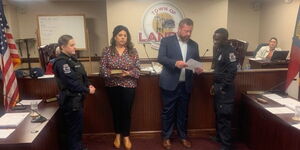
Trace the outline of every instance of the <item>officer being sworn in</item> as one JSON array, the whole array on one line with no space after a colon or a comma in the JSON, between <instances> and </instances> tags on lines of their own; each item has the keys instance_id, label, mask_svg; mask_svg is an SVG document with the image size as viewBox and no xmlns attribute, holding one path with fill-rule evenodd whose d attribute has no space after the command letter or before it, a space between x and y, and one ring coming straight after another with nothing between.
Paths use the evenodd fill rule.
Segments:
<instances>
[{"instance_id":1,"label":"officer being sworn in","mask_svg":"<svg viewBox=\"0 0 300 150\"><path fill-rule=\"evenodd\" d=\"M220 28L215 31L213 36L214 48L216 48L216 52L214 60L213 60L215 65L214 68L214 83L211 89L211 92L214 97L214 106L216 121L216 129L217 135L215 140L221 143L222 147L221 150L227 150L231 149L232 138L231 131L231 123L233 111L235 91L234 90L234 80L237 70L237 66L236 57L234 53L234 48L228 44L228 32L225 28Z\"/></svg>"},{"instance_id":2,"label":"officer being sworn in","mask_svg":"<svg viewBox=\"0 0 300 150\"><path fill-rule=\"evenodd\" d=\"M66 133L67 139L67 150L84 150L81 140L82 133L83 127L83 102L84 98L87 93L94 94L95 90L94 86L89 83L86 72L82 64L74 57L75 51L75 42L72 36L68 35L64 35L59 38L58 42L61 52L55 61L53 66L53 70L59 89L59 101L61 116Z\"/></svg>"}]
</instances>

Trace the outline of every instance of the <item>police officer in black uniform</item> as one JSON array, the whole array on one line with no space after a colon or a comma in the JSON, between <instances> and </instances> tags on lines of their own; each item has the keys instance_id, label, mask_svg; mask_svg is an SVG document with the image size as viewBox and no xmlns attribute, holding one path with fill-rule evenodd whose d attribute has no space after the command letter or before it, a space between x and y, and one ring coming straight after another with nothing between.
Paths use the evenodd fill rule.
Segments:
<instances>
[{"instance_id":1,"label":"police officer in black uniform","mask_svg":"<svg viewBox=\"0 0 300 150\"><path fill-rule=\"evenodd\" d=\"M214 59L213 58L214 64L214 82L210 92L214 95L214 106L216 121L216 133L217 131L216 140L222 144L221 150L230 150L232 142L231 125L233 111L235 91L234 90L234 81L237 70L237 65L236 58L234 52L234 48L228 44L228 32L225 28L220 28L215 31L213 38L215 51L216 53Z\"/></svg>"},{"instance_id":2,"label":"police officer in black uniform","mask_svg":"<svg viewBox=\"0 0 300 150\"><path fill-rule=\"evenodd\" d=\"M66 129L67 147L68 150L84 150L81 140L82 133L83 127L83 102L84 98L87 93L94 94L95 90L94 86L90 84L88 80L87 75L83 66L74 56L75 52L75 42L71 35L64 35L59 38L58 42L61 52L61 53L54 62L53 69L60 92L59 93L59 101L61 116L63 123L64 128Z\"/></svg>"}]
</instances>

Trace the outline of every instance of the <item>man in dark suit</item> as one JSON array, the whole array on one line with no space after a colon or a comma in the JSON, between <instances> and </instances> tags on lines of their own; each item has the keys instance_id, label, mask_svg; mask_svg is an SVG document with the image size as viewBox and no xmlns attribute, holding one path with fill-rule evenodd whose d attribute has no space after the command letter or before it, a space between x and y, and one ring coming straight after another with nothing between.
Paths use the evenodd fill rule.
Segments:
<instances>
[{"instance_id":1,"label":"man in dark suit","mask_svg":"<svg viewBox=\"0 0 300 150\"><path fill-rule=\"evenodd\" d=\"M187 148L191 148L191 142L187 140L187 122L188 104L192 87L192 83L193 71L185 69L188 66L186 62L190 59L193 59L198 61L200 60L198 47L197 43L190 39L193 27L193 22L190 18L186 18L180 21L177 34L172 36L167 37L162 39L159 50L158 59L159 63L163 65L163 69L160 75L160 84L163 102L162 121L162 125L163 147L166 149L171 149L170 137L173 131L176 122L177 132L181 140L181 143ZM199 67L194 69L195 73L200 74L203 70Z\"/></svg>"}]
</instances>

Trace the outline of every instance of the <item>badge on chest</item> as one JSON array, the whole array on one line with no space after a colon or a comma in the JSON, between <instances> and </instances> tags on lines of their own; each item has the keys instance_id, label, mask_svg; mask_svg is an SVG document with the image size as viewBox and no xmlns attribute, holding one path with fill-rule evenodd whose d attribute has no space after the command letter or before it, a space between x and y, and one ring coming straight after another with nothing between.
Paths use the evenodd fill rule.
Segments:
<instances>
[{"instance_id":1,"label":"badge on chest","mask_svg":"<svg viewBox=\"0 0 300 150\"><path fill-rule=\"evenodd\" d=\"M236 57L234 53L229 53L229 56L230 62L235 62L236 61Z\"/></svg>"},{"instance_id":2,"label":"badge on chest","mask_svg":"<svg viewBox=\"0 0 300 150\"><path fill-rule=\"evenodd\" d=\"M64 64L63 66L63 70L65 74L67 74L71 72L71 70L68 64Z\"/></svg>"}]
</instances>

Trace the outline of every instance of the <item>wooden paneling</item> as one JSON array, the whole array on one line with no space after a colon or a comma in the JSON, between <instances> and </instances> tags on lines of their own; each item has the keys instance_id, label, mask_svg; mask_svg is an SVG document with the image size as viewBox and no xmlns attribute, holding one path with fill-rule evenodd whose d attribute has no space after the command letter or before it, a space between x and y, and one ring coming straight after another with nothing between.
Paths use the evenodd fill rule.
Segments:
<instances>
[{"instance_id":1,"label":"wooden paneling","mask_svg":"<svg viewBox=\"0 0 300 150\"><path fill-rule=\"evenodd\" d=\"M274 61L268 62L264 60L250 60L249 58L249 62L251 66L251 69L260 69L275 68L288 68L289 60L281 61L277 61L279 62Z\"/></svg>"},{"instance_id":2,"label":"wooden paneling","mask_svg":"<svg viewBox=\"0 0 300 150\"><path fill-rule=\"evenodd\" d=\"M139 80L132 112L132 131L161 131L161 118L162 102L160 94L159 81L159 76L142 75ZM200 75L196 75L193 83L194 85L189 106L189 110L188 129L202 132L209 131L214 131L214 124L213 99L209 92L212 81L212 73L208 72ZM90 76L89 78L91 82L97 89L95 95L88 95L85 100L84 127L84 134L100 134L113 132L112 115L103 80L100 76ZM239 105L239 101L241 96L240 92L247 90L268 90L278 85L278 88L282 88L285 80L287 70L270 70L266 71L262 70L255 70L257 71L249 70L251 71L238 72L235 82L236 86L236 96L237 106ZM55 79L20 79L19 82L20 96L27 99L32 98L48 98L53 97L57 94L58 88L57 90ZM236 125L238 114L236 113L235 120L234 127ZM236 112L240 109L236 107Z\"/></svg>"}]
</instances>

